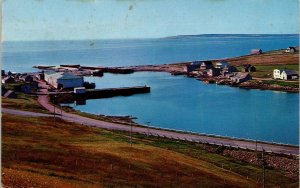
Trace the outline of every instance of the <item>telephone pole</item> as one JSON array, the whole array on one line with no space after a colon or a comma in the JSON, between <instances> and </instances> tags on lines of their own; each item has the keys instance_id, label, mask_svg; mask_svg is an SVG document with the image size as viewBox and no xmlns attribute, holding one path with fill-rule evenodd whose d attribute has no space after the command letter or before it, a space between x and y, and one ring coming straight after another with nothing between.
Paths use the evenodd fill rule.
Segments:
<instances>
[{"instance_id":1,"label":"telephone pole","mask_svg":"<svg viewBox=\"0 0 300 188\"><path fill-rule=\"evenodd\" d=\"M262 149L262 160L261 158L262 164L262 171L263 169L262 180L263 188L265 188L265 166L266 164L264 156L264 149Z\"/></svg>"},{"instance_id":2,"label":"telephone pole","mask_svg":"<svg viewBox=\"0 0 300 188\"><path fill-rule=\"evenodd\" d=\"M132 124L131 124L130 137L130 145L132 148Z\"/></svg>"}]
</instances>

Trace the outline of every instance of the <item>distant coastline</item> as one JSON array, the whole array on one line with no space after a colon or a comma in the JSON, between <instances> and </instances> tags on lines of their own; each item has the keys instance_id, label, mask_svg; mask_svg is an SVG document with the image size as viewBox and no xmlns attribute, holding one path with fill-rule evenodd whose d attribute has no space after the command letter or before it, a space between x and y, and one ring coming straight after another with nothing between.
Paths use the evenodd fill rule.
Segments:
<instances>
[{"instance_id":1,"label":"distant coastline","mask_svg":"<svg viewBox=\"0 0 300 188\"><path fill-rule=\"evenodd\" d=\"M201 34L197 35L180 35L164 37L160 38L162 39L177 39L190 38L194 38L211 37L221 37L225 38L232 37L237 37L242 38L242 37L246 38L253 37L278 37L276 36L285 37L299 37L299 34Z\"/></svg>"}]
</instances>

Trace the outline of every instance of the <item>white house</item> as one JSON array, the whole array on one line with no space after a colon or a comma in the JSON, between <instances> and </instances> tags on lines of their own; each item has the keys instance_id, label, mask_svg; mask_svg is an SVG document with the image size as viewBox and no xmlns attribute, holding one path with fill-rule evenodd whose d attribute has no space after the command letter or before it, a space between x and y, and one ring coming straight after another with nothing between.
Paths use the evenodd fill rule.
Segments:
<instances>
[{"instance_id":1,"label":"white house","mask_svg":"<svg viewBox=\"0 0 300 188\"><path fill-rule=\"evenodd\" d=\"M281 79L281 73L282 71L278 69L274 69L273 72L273 78L276 79Z\"/></svg>"},{"instance_id":2,"label":"white house","mask_svg":"<svg viewBox=\"0 0 300 188\"><path fill-rule=\"evenodd\" d=\"M286 80L295 79L299 78L299 74L294 70L282 69L283 70L278 69L274 69L273 72L273 78L276 79L281 79Z\"/></svg>"},{"instance_id":3,"label":"white house","mask_svg":"<svg viewBox=\"0 0 300 188\"><path fill-rule=\"evenodd\" d=\"M45 81L49 83L51 85L56 88L71 88L82 87L84 82L83 77L73 75L68 73L63 72L59 72L49 71L51 72L46 72L44 73L45 77Z\"/></svg>"}]
</instances>

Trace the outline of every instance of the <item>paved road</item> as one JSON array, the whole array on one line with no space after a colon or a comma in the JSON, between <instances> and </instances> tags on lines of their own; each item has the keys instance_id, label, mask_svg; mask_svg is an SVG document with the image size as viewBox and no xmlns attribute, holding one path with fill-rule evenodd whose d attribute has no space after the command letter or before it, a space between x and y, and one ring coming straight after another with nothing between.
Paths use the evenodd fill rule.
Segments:
<instances>
[{"instance_id":1,"label":"paved road","mask_svg":"<svg viewBox=\"0 0 300 188\"><path fill-rule=\"evenodd\" d=\"M60 110L56 109L57 116L67 121L72 122L79 123L83 125L92 126L113 130L130 131L142 134L169 138L181 140L185 140L193 142L206 143L229 146L239 148L250 149L255 151L256 147L259 152L263 149L268 152L281 153L292 155L299 155L299 148L294 146L281 145L265 143L257 143L254 141L246 141L227 138L193 134L176 132L151 128L143 127L138 127L112 123L105 122L84 117L78 115L70 114ZM49 117L53 117L53 115L32 112L2 108L2 112L16 115L33 116L41 117L42 116ZM38 98L41 104L46 106L49 111L54 110L54 107L47 102L45 105L44 101L47 100L47 96L42 95ZM62 116L59 115L62 113Z\"/></svg>"}]
</instances>

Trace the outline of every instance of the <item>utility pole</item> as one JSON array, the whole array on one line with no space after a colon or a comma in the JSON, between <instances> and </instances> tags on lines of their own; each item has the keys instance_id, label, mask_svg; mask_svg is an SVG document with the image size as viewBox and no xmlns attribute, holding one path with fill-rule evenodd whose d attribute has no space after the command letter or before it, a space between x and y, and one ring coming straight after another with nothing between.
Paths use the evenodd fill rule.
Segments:
<instances>
[{"instance_id":1,"label":"utility pole","mask_svg":"<svg viewBox=\"0 0 300 188\"><path fill-rule=\"evenodd\" d=\"M257 139L255 142L256 144L255 150L257 153Z\"/></svg>"},{"instance_id":2,"label":"utility pole","mask_svg":"<svg viewBox=\"0 0 300 188\"><path fill-rule=\"evenodd\" d=\"M262 166L263 174L262 180L263 188L265 188L265 166L266 164L264 156L264 149L262 149L262 160L261 158L262 162Z\"/></svg>"},{"instance_id":3,"label":"utility pole","mask_svg":"<svg viewBox=\"0 0 300 188\"><path fill-rule=\"evenodd\" d=\"M55 95L54 97L53 104L54 110L53 115L54 113L54 125L56 125L55 112Z\"/></svg>"},{"instance_id":4,"label":"utility pole","mask_svg":"<svg viewBox=\"0 0 300 188\"><path fill-rule=\"evenodd\" d=\"M132 148L132 124L131 124L130 137L130 145Z\"/></svg>"}]
</instances>

